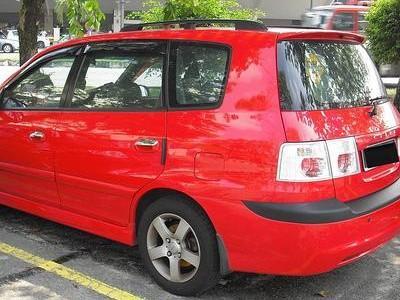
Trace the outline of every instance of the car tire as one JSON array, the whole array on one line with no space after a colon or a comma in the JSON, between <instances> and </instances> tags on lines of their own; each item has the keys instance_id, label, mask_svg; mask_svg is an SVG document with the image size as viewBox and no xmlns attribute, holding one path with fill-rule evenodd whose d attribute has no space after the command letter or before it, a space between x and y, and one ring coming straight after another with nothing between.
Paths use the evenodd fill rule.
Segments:
<instances>
[{"instance_id":1,"label":"car tire","mask_svg":"<svg viewBox=\"0 0 400 300\"><path fill-rule=\"evenodd\" d=\"M13 53L14 51L14 49L12 45L10 44L4 44L2 47L3 52L8 53Z\"/></svg>"},{"instance_id":2,"label":"car tire","mask_svg":"<svg viewBox=\"0 0 400 300\"><path fill-rule=\"evenodd\" d=\"M45 45L43 41L38 41L37 44L38 49L44 49L45 47Z\"/></svg>"},{"instance_id":3,"label":"car tire","mask_svg":"<svg viewBox=\"0 0 400 300\"><path fill-rule=\"evenodd\" d=\"M220 278L218 249L215 230L202 210L188 199L178 196L166 196L154 202L148 206L140 217L138 229L138 238L139 250L146 269L158 284L168 292L181 296L194 296L202 293L217 284Z\"/></svg>"}]
</instances>

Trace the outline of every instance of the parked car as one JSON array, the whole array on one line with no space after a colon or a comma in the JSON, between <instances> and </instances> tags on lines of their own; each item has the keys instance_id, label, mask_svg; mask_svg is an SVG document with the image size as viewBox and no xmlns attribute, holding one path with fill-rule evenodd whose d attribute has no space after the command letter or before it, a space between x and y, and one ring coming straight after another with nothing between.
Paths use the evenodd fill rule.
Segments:
<instances>
[{"instance_id":1,"label":"parked car","mask_svg":"<svg viewBox=\"0 0 400 300\"><path fill-rule=\"evenodd\" d=\"M13 40L9 40L4 34L0 32L0 50L1 50L6 53L11 53L18 50L19 48L19 44L17 41Z\"/></svg>"},{"instance_id":2,"label":"parked car","mask_svg":"<svg viewBox=\"0 0 400 300\"><path fill-rule=\"evenodd\" d=\"M50 40L47 36L47 33L42 31L43 32L39 32L37 40L37 47L40 49L42 49L50 46ZM7 37L10 40L18 41L19 44L18 30L8 30Z\"/></svg>"},{"instance_id":3,"label":"parked car","mask_svg":"<svg viewBox=\"0 0 400 300\"><path fill-rule=\"evenodd\" d=\"M91 36L56 45L41 52L0 87L0 203L36 215L130 245L138 245L145 267L159 285L170 292L180 295L196 295L215 285L222 276L234 272L305 276L327 272L351 263L379 248L400 232L400 168L399 157L400 115L388 99L377 70L362 45L363 37L352 33L307 29L267 28L261 23L245 21L204 21L180 21L181 29L166 29L179 22L167 22L152 30L142 30L156 25L132 25L120 33ZM230 27L204 29L200 27L220 24Z\"/></svg>"},{"instance_id":4,"label":"parked car","mask_svg":"<svg viewBox=\"0 0 400 300\"><path fill-rule=\"evenodd\" d=\"M312 27L325 29L332 30L349 31L361 33L365 33L364 32L367 26L367 22L365 18L369 8L365 6L339 5L332 6L322 6L316 7L305 13L302 18L302 25L306 27Z\"/></svg>"},{"instance_id":5,"label":"parked car","mask_svg":"<svg viewBox=\"0 0 400 300\"><path fill-rule=\"evenodd\" d=\"M331 3L331 5L356 5L367 6L371 6L373 2L374 1L368 1L350 0L333 0Z\"/></svg>"}]
</instances>

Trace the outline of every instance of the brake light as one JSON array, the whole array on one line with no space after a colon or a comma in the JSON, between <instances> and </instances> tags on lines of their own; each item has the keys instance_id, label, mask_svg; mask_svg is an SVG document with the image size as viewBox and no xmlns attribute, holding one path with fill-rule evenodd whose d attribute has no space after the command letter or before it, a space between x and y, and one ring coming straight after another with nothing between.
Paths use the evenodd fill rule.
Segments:
<instances>
[{"instance_id":1,"label":"brake light","mask_svg":"<svg viewBox=\"0 0 400 300\"><path fill-rule=\"evenodd\" d=\"M282 145L281 148L278 169L277 181L305 182L314 181L319 181L351 175L360 172L358 153L354 137L334 140L304 143L287 143Z\"/></svg>"},{"instance_id":2,"label":"brake light","mask_svg":"<svg viewBox=\"0 0 400 300\"><path fill-rule=\"evenodd\" d=\"M325 142L310 142L308 143L287 143L282 145L280 153L280 158L278 174L278 180L283 181L298 181L300 182L325 180L331 178L328 159L326 144Z\"/></svg>"},{"instance_id":3,"label":"brake light","mask_svg":"<svg viewBox=\"0 0 400 300\"><path fill-rule=\"evenodd\" d=\"M343 173L346 173L352 165L353 157L353 155L351 154L345 153L347 154L340 154L338 157L337 163L338 165L338 170Z\"/></svg>"},{"instance_id":4,"label":"brake light","mask_svg":"<svg viewBox=\"0 0 400 300\"><path fill-rule=\"evenodd\" d=\"M301 163L301 167L304 174L309 177L317 177L322 174L322 170L324 168L320 166L323 164L323 159L319 158L304 158Z\"/></svg>"},{"instance_id":5,"label":"brake light","mask_svg":"<svg viewBox=\"0 0 400 300\"><path fill-rule=\"evenodd\" d=\"M358 153L356 143L354 138L343 138L345 139L329 140L325 143L327 143L331 165L332 174L333 178L337 178L350 175L360 173L360 166L358 158Z\"/></svg>"}]
</instances>

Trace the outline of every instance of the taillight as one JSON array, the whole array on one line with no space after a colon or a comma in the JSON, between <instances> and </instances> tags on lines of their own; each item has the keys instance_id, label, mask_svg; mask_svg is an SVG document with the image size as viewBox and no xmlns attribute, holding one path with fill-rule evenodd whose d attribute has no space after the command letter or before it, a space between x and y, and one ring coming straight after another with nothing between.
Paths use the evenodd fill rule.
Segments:
<instances>
[{"instance_id":1,"label":"taillight","mask_svg":"<svg viewBox=\"0 0 400 300\"><path fill-rule=\"evenodd\" d=\"M360 165L358 157L358 153L356 143L354 138L343 138L345 139L329 140L326 142L328 148L331 165L332 174L333 178L337 178L350 175L360 173Z\"/></svg>"},{"instance_id":2,"label":"taillight","mask_svg":"<svg viewBox=\"0 0 400 300\"><path fill-rule=\"evenodd\" d=\"M330 179L331 177L331 173L329 169L329 164L326 145L326 142L311 142L307 143L286 143L281 146L278 176L278 180L283 181L316 181Z\"/></svg>"},{"instance_id":3,"label":"taillight","mask_svg":"<svg viewBox=\"0 0 400 300\"><path fill-rule=\"evenodd\" d=\"M345 138L343 139L304 143L286 143L281 146L279 161L277 180L282 181L300 182L319 181L351 175L360 172L358 153L356 144L354 138Z\"/></svg>"}]
</instances>

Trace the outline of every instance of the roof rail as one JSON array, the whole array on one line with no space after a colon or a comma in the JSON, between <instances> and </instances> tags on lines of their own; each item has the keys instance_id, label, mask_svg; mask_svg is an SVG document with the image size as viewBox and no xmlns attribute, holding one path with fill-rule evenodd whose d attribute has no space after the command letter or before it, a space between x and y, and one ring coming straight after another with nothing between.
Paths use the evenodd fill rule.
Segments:
<instances>
[{"instance_id":1,"label":"roof rail","mask_svg":"<svg viewBox=\"0 0 400 300\"><path fill-rule=\"evenodd\" d=\"M280 28L297 29L313 29L315 30L322 29L322 28L310 26L294 25L268 25L269 28Z\"/></svg>"},{"instance_id":2,"label":"roof rail","mask_svg":"<svg viewBox=\"0 0 400 300\"><path fill-rule=\"evenodd\" d=\"M179 25L179 27L186 29L195 29L199 26L207 27L211 27L215 24L230 24L235 26L235 30L242 30L263 31L267 31L268 27L264 24L258 21L242 20L218 19L195 19L191 20L179 20L159 22L145 23L131 24L124 26L121 30L121 32L137 31L141 31L146 27L156 27L172 25Z\"/></svg>"}]
</instances>

